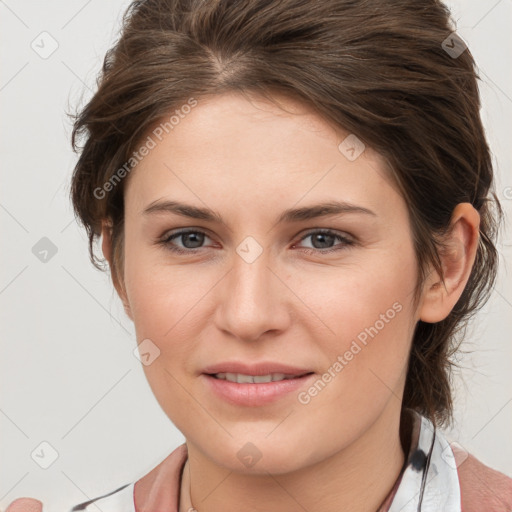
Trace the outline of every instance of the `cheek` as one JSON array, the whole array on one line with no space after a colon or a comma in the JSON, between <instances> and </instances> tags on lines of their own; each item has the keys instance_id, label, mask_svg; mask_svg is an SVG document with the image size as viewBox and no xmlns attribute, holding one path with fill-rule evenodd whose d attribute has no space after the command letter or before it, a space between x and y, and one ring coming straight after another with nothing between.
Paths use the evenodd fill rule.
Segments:
<instances>
[{"instance_id":1,"label":"cheek","mask_svg":"<svg viewBox=\"0 0 512 512\"><path fill-rule=\"evenodd\" d=\"M190 386L188 381L190 373L195 370L190 366L194 360L194 354L197 350L202 328L201 320L205 315L201 308L201 298L205 292L198 282L191 286L190 275L176 269L156 267L143 261L143 257L136 258L136 253L132 253L133 258L126 266L126 284L138 343L148 339L157 356L149 365L143 365L144 373L156 399L167 415L181 431L188 431L187 414L197 406L190 393L186 391Z\"/></svg>"},{"instance_id":2,"label":"cheek","mask_svg":"<svg viewBox=\"0 0 512 512\"><path fill-rule=\"evenodd\" d=\"M416 274L414 253L411 249L399 255L382 256L373 264L341 273L332 281L311 285L309 296L313 303L318 305L319 315L332 332L317 341L328 356L322 379L326 384L321 398L315 399L320 408L322 402L337 404L343 410L359 411L363 416L379 409L393 394L398 397L405 378L409 351L415 323L412 303Z\"/></svg>"},{"instance_id":3,"label":"cheek","mask_svg":"<svg viewBox=\"0 0 512 512\"><path fill-rule=\"evenodd\" d=\"M143 369L157 399L164 390L176 392L180 385L173 377L181 381L179 376L192 369L188 367L197 344L201 327L201 298L204 294L207 283L197 280L191 283L190 269L167 266L160 256L158 263L154 257L155 251L141 248L141 244L133 243L128 236L126 243L125 284L136 333L137 344L149 339L158 357L149 365L144 365Z\"/></svg>"},{"instance_id":4,"label":"cheek","mask_svg":"<svg viewBox=\"0 0 512 512\"><path fill-rule=\"evenodd\" d=\"M334 268L306 268L300 273L300 278L293 275L288 279L287 283L308 307L310 313L302 316L303 320L314 317L320 327L325 327L323 334L327 336L325 346L338 350L343 348L347 341L357 338L363 343L374 336L394 331L409 332L414 319L412 303L417 276L415 256L412 247L402 247L403 251L377 250L361 256L359 252L345 264Z\"/></svg>"},{"instance_id":5,"label":"cheek","mask_svg":"<svg viewBox=\"0 0 512 512\"><path fill-rule=\"evenodd\" d=\"M173 328L180 318L184 317L193 306L194 300L199 298L198 282L190 283L190 273L185 267L181 268L177 266L170 267L158 251L153 248L144 247L145 242L141 241L137 243L134 237L127 236L126 242L125 276L125 283L129 302L138 336L162 338Z\"/></svg>"},{"instance_id":6,"label":"cheek","mask_svg":"<svg viewBox=\"0 0 512 512\"><path fill-rule=\"evenodd\" d=\"M156 271L146 272L141 269L132 278L130 283L127 287L138 342L148 337L158 348L160 352L159 362L171 371L178 367L181 371L188 370L187 366L197 345L206 315L201 300L208 288L206 283L191 283L191 276L175 270L167 269L163 271Z\"/></svg>"}]
</instances>

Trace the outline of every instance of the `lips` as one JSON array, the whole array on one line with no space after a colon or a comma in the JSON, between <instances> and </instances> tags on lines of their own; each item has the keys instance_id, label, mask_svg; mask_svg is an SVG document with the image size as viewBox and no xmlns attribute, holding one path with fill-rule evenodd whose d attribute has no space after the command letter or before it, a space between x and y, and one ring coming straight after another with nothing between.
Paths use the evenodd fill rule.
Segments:
<instances>
[{"instance_id":1,"label":"lips","mask_svg":"<svg viewBox=\"0 0 512 512\"><path fill-rule=\"evenodd\" d=\"M286 365L275 362L245 363L232 361L215 364L204 368L200 377L207 389L217 397L233 405L248 407L254 407L263 406L279 400L283 400L298 392L315 378L313 371L304 367Z\"/></svg>"},{"instance_id":2,"label":"lips","mask_svg":"<svg viewBox=\"0 0 512 512\"><path fill-rule=\"evenodd\" d=\"M255 407L264 406L282 400L293 400L300 390L310 385L315 378L315 374L308 373L301 376L283 380L266 382L254 382L250 383L246 382L240 383L218 378L208 374L202 374L200 378L208 392L224 401L236 406L249 407Z\"/></svg>"}]
</instances>

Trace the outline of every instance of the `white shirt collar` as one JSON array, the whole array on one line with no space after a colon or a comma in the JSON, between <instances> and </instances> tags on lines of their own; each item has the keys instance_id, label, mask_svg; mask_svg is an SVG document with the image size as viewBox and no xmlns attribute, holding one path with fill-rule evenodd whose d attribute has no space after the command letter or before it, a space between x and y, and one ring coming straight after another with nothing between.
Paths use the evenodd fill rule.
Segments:
<instances>
[{"instance_id":1,"label":"white shirt collar","mask_svg":"<svg viewBox=\"0 0 512 512\"><path fill-rule=\"evenodd\" d=\"M460 487L456 463L452 450L448 442L440 431L434 428L433 424L426 418L414 411L408 410L414 417L413 430L413 440L417 437L417 443L412 443L407 460L406 466L395 494L387 512L461 512L461 504Z\"/></svg>"}]
</instances>

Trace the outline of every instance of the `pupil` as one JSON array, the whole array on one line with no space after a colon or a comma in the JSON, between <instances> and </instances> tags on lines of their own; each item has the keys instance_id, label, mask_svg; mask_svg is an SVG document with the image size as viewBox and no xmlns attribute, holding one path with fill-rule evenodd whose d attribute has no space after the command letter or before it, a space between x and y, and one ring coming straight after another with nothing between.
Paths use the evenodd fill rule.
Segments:
<instances>
[{"instance_id":1,"label":"pupil","mask_svg":"<svg viewBox=\"0 0 512 512\"><path fill-rule=\"evenodd\" d=\"M204 239L204 235L200 233L186 233L182 235L182 241L184 246L188 248L195 248L200 247ZM192 244L191 246L187 244L187 241L190 241L190 238L196 238L196 241L192 240Z\"/></svg>"},{"instance_id":2,"label":"pupil","mask_svg":"<svg viewBox=\"0 0 512 512\"><path fill-rule=\"evenodd\" d=\"M316 248L324 248L326 247L325 242L326 238L328 243L330 241L332 242L334 238L334 236L335 235L318 233L314 236L313 237L313 245L315 246L315 241L319 240L321 245L324 244L322 247L315 247ZM323 238L323 243L322 241Z\"/></svg>"}]
</instances>

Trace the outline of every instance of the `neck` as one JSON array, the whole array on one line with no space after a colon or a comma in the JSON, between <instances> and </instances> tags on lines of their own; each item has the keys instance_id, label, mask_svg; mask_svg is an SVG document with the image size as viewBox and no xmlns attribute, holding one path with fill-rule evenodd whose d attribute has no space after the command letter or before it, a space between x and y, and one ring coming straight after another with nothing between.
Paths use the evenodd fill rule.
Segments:
<instances>
[{"instance_id":1,"label":"neck","mask_svg":"<svg viewBox=\"0 0 512 512\"><path fill-rule=\"evenodd\" d=\"M388 407L378 419L358 439L342 450L316 464L288 473L276 475L264 474L257 475L234 472L220 467L204 456L198 448L187 441L188 459L184 469L181 487L180 512L188 512L194 509L198 512L211 512L215 511L234 512L242 508L258 512L266 511L295 512L299 510L321 510L325 512L337 512L341 509L349 509L354 512L382 511L389 502L387 498L395 483L404 464L404 452L400 439L400 410L395 407Z\"/></svg>"}]
</instances>

